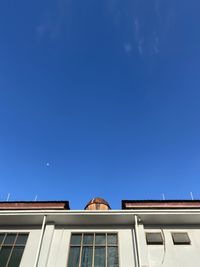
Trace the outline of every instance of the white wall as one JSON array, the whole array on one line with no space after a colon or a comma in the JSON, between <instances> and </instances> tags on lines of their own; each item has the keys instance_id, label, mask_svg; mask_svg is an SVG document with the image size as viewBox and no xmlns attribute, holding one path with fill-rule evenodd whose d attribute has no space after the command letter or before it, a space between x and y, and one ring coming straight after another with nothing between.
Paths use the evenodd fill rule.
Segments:
<instances>
[{"instance_id":1,"label":"white wall","mask_svg":"<svg viewBox=\"0 0 200 267\"><path fill-rule=\"evenodd\" d=\"M70 238L72 232L116 232L118 233L119 243L119 259L120 267L135 267L134 256L133 244L132 231L131 229L121 229L113 227L111 228L106 228L106 227L102 229L98 228L92 228L94 229L89 228L82 228L77 229L73 228L57 228L55 229L51 245L50 253L49 254L49 258L46 266L51 267L66 267L68 258Z\"/></svg>"},{"instance_id":2,"label":"white wall","mask_svg":"<svg viewBox=\"0 0 200 267\"><path fill-rule=\"evenodd\" d=\"M200 267L200 227L194 226L170 226L166 227L160 226L144 227L141 223L138 230L139 240L139 246L141 257L141 267ZM131 227L110 226L106 227L84 227L80 228L68 227L65 226L61 227L56 226L52 223L47 223L45 230L40 255L38 267L67 267L67 263L69 250L70 237L72 232L117 232L119 239L119 257L120 267L137 267L135 260L135 251L133 231ZM14 228L0 228L0 232L18 232L29 233L29 235L22 259L20 267L33 267L34 265L41 233L41 225L40 227ZM165 245L146 245L145 232L162 232L164 235ZM187 232L191 241L191 245L174 245L171 235L172 232Z\"/></svg>"},{"instance_id":3,"label":"white wall","mask_svg":"<svg viewBox=\"0 0 200 267\"><path fill-rule=\"evenodd\" d=\"M164 241L165 245L145 245L147 249L149 264L150 267L200 267L200 230L196 227L186 227L184 228L180 226L168 227L164 227L160 226L162 227L148 228L145 229L146 232L161 232L161 228L164 235ZM174 245L171 234L173 232L187 232L191 241L191 245Z\"/></svg>"}]
</instances>

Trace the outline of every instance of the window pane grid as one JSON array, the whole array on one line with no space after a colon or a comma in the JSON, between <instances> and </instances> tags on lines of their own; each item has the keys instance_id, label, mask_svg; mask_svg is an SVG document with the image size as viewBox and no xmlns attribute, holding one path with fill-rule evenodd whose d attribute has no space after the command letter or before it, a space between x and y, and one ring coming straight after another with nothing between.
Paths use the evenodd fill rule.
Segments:
<instances>
[{"instance_id":1,"label":"window pane grid","mask_svg":"<svg viewBox=\"0 0 200 267\"><path fill-rule=\"evenodd\" d=\"M0 246L0 248L2 244L3 244L6 237L6 234L2 233L4 234L1 234L1 238L2 236Z\"/></svg>"},{"instance_id":2,"label":"window pane grid","mask_svg":"<svg viewBox=\"0 0 200 267\"><path fill-rule=\"evenodd\" d=\"M6 234L6 236L5 241L4 239L5 244L3 243L2 247L10 247L11 249L9 257L8 256L6 267L9 265L12 253L13 253L13 251L17 237L17 234ZM7 240L9 240L10 239L9 243Z\"/></svg>"},{"instance_id":3,"label":"window pane grid","mask_svg":"<svg viewBox=\"0 0 200 267\"><path fill-rule=\"evenodd\" d=\"M71 237L68 263L68 267L119 267L118 252L118 238L117 233L90 233L87 232L83 233L72 233Z\"/></svg>"},{"instance_id":4,"label":"window pane grid","mask_svg":"<svg viewBox=\"0 0 200 267\"><path fill-rule=\"evenodd\" d=\"M28 234L20 233L0 233L0 267L8 267L19 266L21 259L26 243L28 236Z\"/></svg>"}]
</instances>

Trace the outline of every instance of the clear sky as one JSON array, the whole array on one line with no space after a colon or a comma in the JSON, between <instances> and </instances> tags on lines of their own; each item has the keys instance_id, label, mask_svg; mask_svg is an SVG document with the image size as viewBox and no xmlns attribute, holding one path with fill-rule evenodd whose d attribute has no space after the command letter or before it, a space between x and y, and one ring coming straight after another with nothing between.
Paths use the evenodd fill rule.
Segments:
<instances>
[{"instance_id":1,"label":"clear sky","mask_svg":"<svg viewBox=\"0 0 200 267\"><path fill-rule=\"evenodd\" d=\"M82 209L88 200L95 196L101 196L108 200L113 208L121 208L121 199L162 199L162 192L167 199L182 198L189 199L191 190L195 198L200 198L200 29L200 0L84 0L2 0L0 4L0 177L1 181L0 199L4 201L10 192L10 200L33 200L37 194L39 200L69 200L72 209Z\"/></svg>"}]
</instances>

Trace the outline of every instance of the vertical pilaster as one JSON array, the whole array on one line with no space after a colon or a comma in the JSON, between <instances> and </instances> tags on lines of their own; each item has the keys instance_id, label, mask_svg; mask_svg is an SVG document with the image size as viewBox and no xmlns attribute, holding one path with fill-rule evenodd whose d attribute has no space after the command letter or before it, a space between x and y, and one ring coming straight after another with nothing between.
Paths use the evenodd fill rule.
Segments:
<instances>
[{"instance_id":1,"label":"vertical pilaster","mask_svg":"<svg viewBox=\"0 0 200 267\"><path fill-rule=\"evenodd\" d=\"M141 267L149 267L148 253L148 249L147 247L145 233L144 226L142 222L139 222L138 227L138 236L140 247L139 246L141 258Z\"/></svg>"},{"instance_id":2,"label":"vertical pilaster","mask_svg":"<svg viewBox=\"0 0 200 267\"><path fill-rule=\"evenodd\" d=\"M43 238L42 243L41 249L39 257L38 267L46 267L47 265L49 254L53 237L55 227L54 223L47 223L46 226Z\"/></svg>"}]
</instances>

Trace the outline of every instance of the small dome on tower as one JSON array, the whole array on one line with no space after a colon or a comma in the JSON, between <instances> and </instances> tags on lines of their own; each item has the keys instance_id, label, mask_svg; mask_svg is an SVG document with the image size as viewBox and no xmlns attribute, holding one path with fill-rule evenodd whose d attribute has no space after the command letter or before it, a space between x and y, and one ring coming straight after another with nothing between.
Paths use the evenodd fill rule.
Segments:
<instances>
[{"instance_id":1,"label":"small dome on tower","mask_svg":"<svg viewBox=\"0 0 200 267\"><path fill-rule=\"evenodd\" d=\"M109 203L105 200L102 198L97 197L92 199L87 203L87 204L85 208L85 210L109 210L111 209Z\"/></svg>"}]
</instances>

